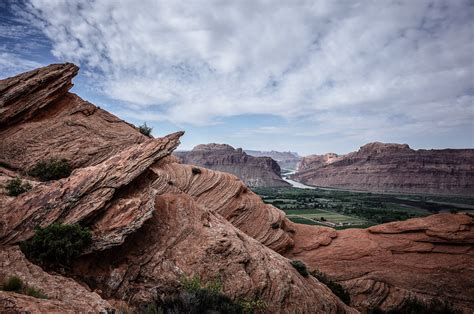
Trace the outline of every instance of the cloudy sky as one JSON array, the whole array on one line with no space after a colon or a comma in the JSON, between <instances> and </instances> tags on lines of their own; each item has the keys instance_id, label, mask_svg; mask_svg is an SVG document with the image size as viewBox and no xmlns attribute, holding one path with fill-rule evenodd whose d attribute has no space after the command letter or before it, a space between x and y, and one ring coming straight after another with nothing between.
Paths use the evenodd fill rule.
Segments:
<instances>
[{"instance_id":1,"label":"cloudy sky","mask_svg":"<svg viewBox=\"0 0 474 314\"><path fill-rule=\"evenodd\" d=\"M72 91L134 124L146 122L154 127L153 134L157 137L176 130L187 130L181 149L188 149L199 143L217 142L250 149L296 151L302 154L333 152L343 153L355 150L365 143L374 141L406 143L415 148L474 147L474 2L469 0L441 1L410 0L384 1L298 1L294 0L278 1L202 1L118 0L83 1L47 0L0 1L0 78L51 63L74 62L82 68Z\"/></svg>"}]
</instances>

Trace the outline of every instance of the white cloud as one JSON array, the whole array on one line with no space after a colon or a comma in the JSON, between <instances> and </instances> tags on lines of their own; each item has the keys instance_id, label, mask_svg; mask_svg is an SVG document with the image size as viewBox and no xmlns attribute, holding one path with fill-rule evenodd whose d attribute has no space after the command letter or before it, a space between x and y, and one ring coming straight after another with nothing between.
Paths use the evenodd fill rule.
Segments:
<instances>
[{"instance_id":1,"label":"white cloud","mask_svg":"<svg viewBox=\"0 0 474 314\"><path fill-rule=\"evenodd\" d=\"M97 82L107 96L125 102L134 114L178 123L187 122L198 124L211 123L219 118L243 114L273 114L289 119L304 117L313 121L313 132L317 134L342 131L349 133L359 131L362 126L373 133L393 131L397 127L413 135L421 129L434 131L440 127L454 128L474 118L472 103L474 65L473 10L471 1L367 1L356 3L349 1L169 1L141 0L65 1L30 0L27 10L53 43L53 54L59 59L72 61L84 65L86 71L101 73Z\"/></svg>"}]
</instances>

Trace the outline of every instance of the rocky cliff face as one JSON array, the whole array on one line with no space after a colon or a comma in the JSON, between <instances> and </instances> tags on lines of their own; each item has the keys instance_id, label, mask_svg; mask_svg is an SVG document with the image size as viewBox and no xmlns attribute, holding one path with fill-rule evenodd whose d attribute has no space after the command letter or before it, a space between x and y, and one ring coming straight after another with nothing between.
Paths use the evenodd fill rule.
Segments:
<instances>
[{"instance_id":1,"label":"rocky cliff face","mask_svg":"<svg viewBox=\"0 0 474 314\"><path fill-rule=\"evenodd\" d=\"M269 157L276 161L282 169L292 170L296 170L297 166L301 159L301 158L297 153L293 152L266 151L246 150L245 151L248 155L256 157Z\"/></svg>"},{"instance_id":2,"label":"rocky cliff face","mask_svg":"<svg viewBox=\"0 0 474 314\"><path fill-rule=\"evenodd\" d=\"M422 193L447 194L474 195L474 149L413 150L406 144L393 144L371 143L361 147L359 151L342 156L327 155L304 158L300 165L298 173L294 175L293 179L309 185L382 192Z\"/></svg>"},{"instance_id":3,"label":"rocky cliff face","mask_svg":"<svg viewBox=\"0 0 474 314\"><path fill-rule=\"evenodd\" d=\"M257 187L290 186L289 184L280 177L280 166L272 159L268 157L254 157L247 154L240 149L235 149L231 146L226 144L213 144L202 144L195 147L191 151L185 152L176 152L175 154L183 163L196 165L215 170L232 173L245 182L248 186Z\"/></svg>"},{"instance_id":4,"label":"rocky cliff face","mask_svg":"<svg viewBox=\"0 0 474 314\"><path fill-rule=\"evenodd\" d=\"M180 132L156 140L141 136L133 127L99 110L87 115L76 116L86 127L64 123L62 127L76 134L69 137L63 132L68 146L77 150L68 156L76 167L70 177L56 181L40 182L23 175L23 169L43 157L28 150L48 152L49 146L67 155L66 150L59 150L62 137L21 138L22 130L47 129L61 115L67 121L70 108L69 99L77 106L93 106L65 92L45 107L41 118L20 116L0 133L2 141L17 129L17 142L12 140L10 150L18 150L28 141L22 162L16 162L11 154L8 160L16 166L12 169L0 168L0 184L2 188L7 179L18 176L31 182L34 189L17 197L9 197L0 189L0 280L15 274L29 285L39 287L49 298L45 300L12 292L0 291L0 311L63 312L105 312L106 308L124 306L133 307L155 300L161 300L183 290L181 278L197 275L205 282L220 279L222 292L234 300L259 300L267 304L262 313L354 313L375 307L385 310L398 307L411 296L427 299L434 298L450 301L467 313L474 309L473 270L474 219L466 215L445 214L377 226L364 230L336 231L330 228L294 224L277 208L265 204L234 175L193 166L182 164L171 153L179 144ZM18 243L32 236L35 226L45 226L53 222L79 223L92 229L93 243L86 253L76 260L70 269L47 272L26 259L18 248ZM297 258L306 262L310 270L319 269L348 288L352 298L351 307L344 305L327 287L311 276L303 277L292 267L288 258ZM114 143L114 136L128 131L130 142ZM91 127L102 123L108 127L92 132ZM109 143L115 151L103 152ZM46 74L50 66L41 70Z\"/></svg>"}]
</instances>

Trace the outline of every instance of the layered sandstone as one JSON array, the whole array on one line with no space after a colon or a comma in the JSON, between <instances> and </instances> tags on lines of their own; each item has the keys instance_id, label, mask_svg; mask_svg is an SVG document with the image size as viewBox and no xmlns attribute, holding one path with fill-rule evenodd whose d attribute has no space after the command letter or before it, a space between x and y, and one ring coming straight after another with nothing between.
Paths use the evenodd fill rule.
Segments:
<instances>
[{"instance_id":1,"label":"layered sandstone","mask_svg":"<svg viewBox=\"0 0 474 314\"><path fill-rule=\"evenodd\" d=\"M15 198L6 196L1 190L0 215L3 219L0 227L0 278L17 274L26 282L41 289L50 299L42 300L10 292L0 292L0 311L14 311L53 312L62 307L65 311L84 312L97 311L121 302L131 307L175 294L182 289L181 278L197 275L205 282L219 279L223 287L222 292L235 300L263 300L267 305L265 313L329 313L356 312L353 308L347 307L326 287L312 277L303 277L291 266L289 258L305 260L310 270L319 269L348 288L353 300L351 305L363 311L375 307L390 309L398 306L412 295L429 299L434 297L449 301L469 312L474 308L473 287L473 219L466 215L445 214L377 226L366 230L351 229L339 231L329 228L294 224L277 208L265 204L234 175L180 163L171 153L179 144L180 132L158 139L147 139L131 126L116 118L116 123L107 124L111 114L76 116L88 125L97 127L97 135L88 127L73 128L75 135L64 139L77 151L68 157L77 168L68 178L43 183L22 176L22 170L44 157L39 154L28 154L28 150L48 152L50 143L46 137L22 138L21 130L48 128L58 115L68 112L71 94L65 93L43 109L41 119L33 117L20 118L0 132L1 139L13 129L17 129L17 149L23 141L30 144L24 149L27 156L11 170L0 167L0 184L15 176L30 180L34 186L32 190ZM77 222L92 229L94 245L62 275L47 273L25 260L16 243L31 236L36 226L56 222ZM137 139L114 146L114 135L128 133L128 139ZM110 136L111 151L97 153L98 148L106 146ZM52 147L61 147L61 137L54 137L58 145ZM86 103L75 96L77 106Z\"/></svg>"},{"instance_id":2,"label":"layered sandstone","mask_svg":"<svg viewBox=\"0 0 474 314\"><path fill-rule=\"evenodd\" d=\"M269 157L254 157L243 152L241 148L235 149L231 146L226 144L218 144L213 143L197 145L190 151L182 151L174 154L184 163L201 166L209 169L226 172L233 174L240 178L247 186L257 187L289 186L289 184L281 178L280 173L281 169L277 162Z\"/></svg>"},{"instance_id":3,"label":"layered sandstone","mask_svg":"<svg viewBox=\"0 0 474 314\"><path fill-rule=\"evenodd\" d=\"M43 312L57 311L86 312L102 311L111 304L124 303L132 307L180 292L182 277L200 276L204 282L217 279L222 283L223 293L235 300L262 300L267 306L265 312L354 312L315 279L302 277L291 265L289 260L235 227L217 212L226 213L243 226L247 218L269 221L253 233L257 238L275 248L284 250L293 245L289 233L283 229L271 229L270 224L276 222L283 226L284 214L276 208L266 205L233 175L218 173L202 168L198 174L188 165L178 165L170 154L178 145L181 132L157 139L149 139L143 136L133 127L69 93L66 89L33 115L20 116L1 131L2 141L13 135L17 137L2 148L3 162L7 161L11 169L1 167L0 180L2 184L17 175L33 183L33 190L16 197L9 197L2 191L0 235L1 261L1 279L14 275L42 290L48 297L48 301L10 292L0 292L0 310ZM75 289L77 296L70 293L76 281L59 275L50 275L27 261L15 245L32 236L35 227L48 225L54 222L79 223L92 229L93 244L82 258L76 261L70 270L64 273L84 285L85 289ZM37 182L32 178L24 177L24 171L46 156L57 157L67 157L76 169L68 178L47 182ZM92 109L92 114L76 114L75 107ZM56 65L33 72L47 75L48 70L57 71ZM16 161L14 152L21 149L24 155ZM118 144L113 142L124 133L126 139ZM210 202L211 198L221 194L221 202ZM8 79L28 86L28 80ZM213 204L213 208L204 206L200 199ZM53 84L71 86L71 81ZM37 89L40 96L48 86ZM25 269L34 267L35 272L28 273ZM251 195L239 199L238 193ZM30 137L35 131L44 135ZM216 179L223 190L218 191ZM64 294L56 293L62 286ZM228 209L223 201L230 201Z\"/></svg>"},{"instance_id":4,"label":"layered sandstone","mask_svg":"<svg viewBox=\"0 0 474 314\"><path fill-rule=\"evenodd\" d=\"M327 155L321 156L314 155L303 159L300 164L299 171L291 178L305 184L316 186L382 192L474 195L474 149L413 150L407 144L393 144L371 143L361 147L359 151L342 156Z\"/></svg>"}]
</instances>

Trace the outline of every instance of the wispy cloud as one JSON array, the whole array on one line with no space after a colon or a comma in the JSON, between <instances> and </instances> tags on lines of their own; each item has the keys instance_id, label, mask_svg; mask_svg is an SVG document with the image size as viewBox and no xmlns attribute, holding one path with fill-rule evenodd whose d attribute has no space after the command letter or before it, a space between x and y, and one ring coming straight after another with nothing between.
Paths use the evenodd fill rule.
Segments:
<instances>
[{"instance_id":1,"label":"wispy cloud","mask_svg":"<svg viewBox=\"0 0 474 314\"><path fill-rule=\"evenodd\" d=\"M456 128L474 119L472 104L474 65L473 10L472 1L410 1L279 1L196 1L190 2L143 0L139 2L123 0L109 1L63 1L29 0L23 13L52 41L52 52L58 59L77 62L93 77L104 94L125 104L129 113L135 112L135 117L151 116L177 123L207 124L225 117L246 114L271 114L295 121L302 119L312 121L310 133L352 133L366 129L373 133L389 132L397 127L407 134L415 136L418 131L434 132L440 128Z\"/></svg>"}]
</instances>

